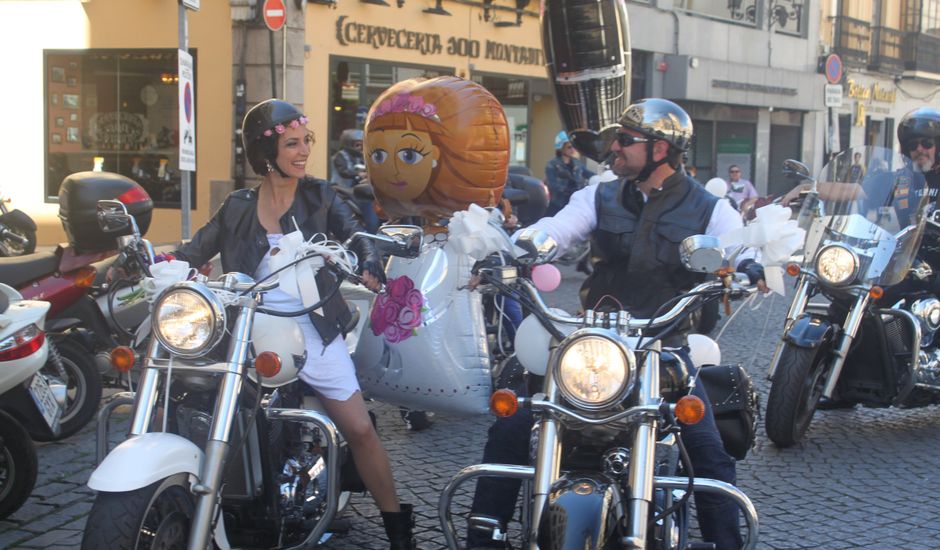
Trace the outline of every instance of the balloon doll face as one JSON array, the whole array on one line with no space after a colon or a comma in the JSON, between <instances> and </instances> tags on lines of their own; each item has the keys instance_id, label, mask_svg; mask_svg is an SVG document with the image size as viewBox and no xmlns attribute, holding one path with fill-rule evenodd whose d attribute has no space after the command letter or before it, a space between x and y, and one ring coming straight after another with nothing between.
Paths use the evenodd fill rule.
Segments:
<instances>
[{"instance_id":1,"label":"balloon doll face","mask_svg":"<svg viewBox=\"0 0 940 550\"><path fill-rule=\"evenodd\" d=\"M402 130L389 129L372 132L367 136L365 154L368 164L370 180L379 192L403 201L412 200L424 192L432 178L433 171L439 160L440 150L432 143L430 133L414 130L410 128Z\"/></svg>"}]
</instances>

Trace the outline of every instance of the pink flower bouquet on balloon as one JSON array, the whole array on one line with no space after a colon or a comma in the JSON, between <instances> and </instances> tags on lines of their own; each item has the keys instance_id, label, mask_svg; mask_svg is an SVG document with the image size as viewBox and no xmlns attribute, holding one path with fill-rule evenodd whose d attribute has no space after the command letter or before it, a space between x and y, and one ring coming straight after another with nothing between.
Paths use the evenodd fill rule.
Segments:
<instances>
[{"instance_id":1,"label":"pink flower bouquet on balloon","mask_svg":"<svg viewBox=\"0 0 940 550\"><path fill-rule=\"evenodd\" d=\"M370 323L373 334L377 336L382 334L389 343L398 343L416 334L417 327L421 325L424 308L424 298L420 290L416 289L412 280L407 275L388 280L385 291L377 296L372 308L370 319Z\"/></svg>"}]
</instances>

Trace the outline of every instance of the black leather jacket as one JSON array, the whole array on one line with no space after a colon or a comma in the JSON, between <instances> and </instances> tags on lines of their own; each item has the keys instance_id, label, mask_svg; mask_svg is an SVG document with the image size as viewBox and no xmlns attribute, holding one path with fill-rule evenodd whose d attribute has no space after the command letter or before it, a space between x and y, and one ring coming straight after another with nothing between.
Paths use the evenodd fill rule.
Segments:
<instances>
[{"instance_id":1,"label":"black leather jacket","mask_svg":"<svg viewBox=\"0 0 940 550\"><path fill-rule=\"evenodd\" d=\"M178 258L196 266L201 265L220 253L223 273L235 271L253 275L269 247L265 230L257 217L258 189L239 189L230 194L206 225L199 229L191 241L183 246L175 253ZM357 231L365 231L361 219L346 202L334 192L326 181L309 177L299 180L293 204L279 221L282 232L286 234L295 230L295 219L305 238L321 233L342 241ZM353 314L340 294L336 292L323 306L324 315L309 314L325 345L341 333ZM368 261L381 261L371 240L358 239L351 245L361 265ZM322 296L332 288L335 280L323 270L316 277Z\"/></svg>"}]
</instances>

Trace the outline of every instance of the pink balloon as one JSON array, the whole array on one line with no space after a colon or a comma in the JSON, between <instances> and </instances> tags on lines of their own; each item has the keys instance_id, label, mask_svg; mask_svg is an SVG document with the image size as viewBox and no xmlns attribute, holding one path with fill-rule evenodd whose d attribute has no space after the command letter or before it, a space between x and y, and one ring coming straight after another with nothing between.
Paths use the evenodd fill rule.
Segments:
<instances>
[{"instance_id":1,"label":"pink balloon","mask_svg":"<svg viewBox=\"0 0 940 550\"><path fill-rule=\"evenodd\" d=\"M561 274L556 266L549 264L544 264L533 267L532 272L532 278L533 282L538 289L543 292L551 292L559 287L561 280Z\"/></svg>"}]
</instances>

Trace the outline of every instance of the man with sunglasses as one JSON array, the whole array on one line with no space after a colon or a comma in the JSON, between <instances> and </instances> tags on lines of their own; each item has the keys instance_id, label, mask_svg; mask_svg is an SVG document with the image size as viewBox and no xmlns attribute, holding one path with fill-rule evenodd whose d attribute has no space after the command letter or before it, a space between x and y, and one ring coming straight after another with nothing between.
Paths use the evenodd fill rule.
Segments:
<instances>
[{"instance_id":1,"label":"man with sunglasses","mask_svg":"<svg viewBox=\"0 0 940 550\"><path fill-rule=\"evenodd\" d=\"M721 201L680 169L683 153L689 149L694 132L690 116L675 103L662 99L646 99L629 106L621 116L617 133L611 136L609 165L618 178L578 190L559 214L541 219L530 227L544 230L556 240L561 253L570 246L591 238L595 270L583 283L580 297L584 308L601 309L606 305L629 310L636 317L652 317L661 305L705 279L703 274L689 273L681 263L678 244L686 237L697 234L719 236L742 225L740 214L726 201ZM469 517L468 548L506 547L492 540L481 540L488 532L505 533L505 525L512 516L519 480L480 478ZM735 460L725 451L702 383L697 383L693 391L706 403L706 418L699 424L683 428L683 438L696 476L736 483ZM738 527L738 508L729 497L696 493L696 509L703 538L720 550L740 549L742 542ZM483 462L527 464L532 416L521 411L512 417L499 419L491 426L484 453ZM750 257L737 266L763 288L763 268ZM689 363L684 334L667 338L663 342Z\"/></svg>"}]
</instances>

